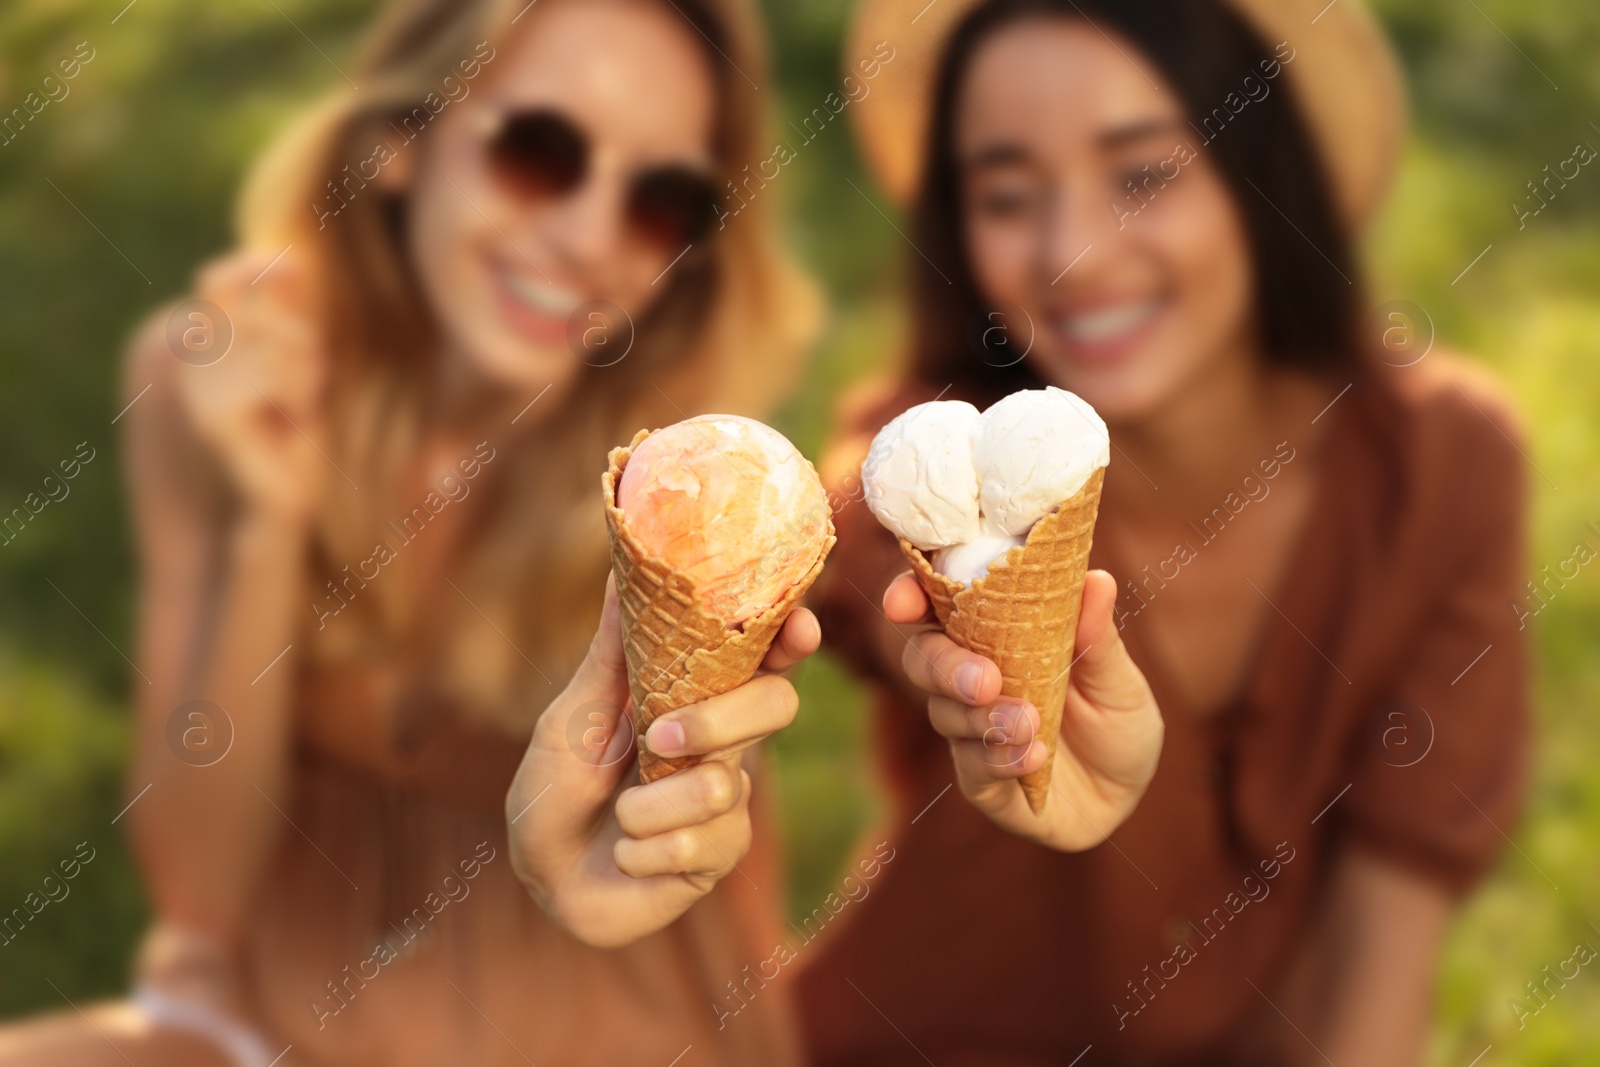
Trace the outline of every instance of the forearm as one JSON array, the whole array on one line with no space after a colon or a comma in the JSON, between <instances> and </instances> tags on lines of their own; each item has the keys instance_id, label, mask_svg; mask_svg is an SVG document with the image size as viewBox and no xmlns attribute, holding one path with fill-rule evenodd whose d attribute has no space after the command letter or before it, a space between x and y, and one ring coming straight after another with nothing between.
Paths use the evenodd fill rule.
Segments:
<instances>
[{"instance_id":1,"label":"forearm","mask_svg":"<svg viewBox=\"0 0 1600 1067\"><path fill-rule=\"evenodd\" d=\"M1361 1064L1365 1067L1421 1067L1426 1061L1426 1049L1432 1021L1431 1005L1424 1003L1380 1003L1374 995L1357 997L1345 1005L1348 1012L1321 1047L1333 1063ZM1300 1061L1308 1067L1327 1062L1316 1051L1307 1048Z\"/></svg>"},{"instance_id":2,"label":"forearm","mask_svg":"<svg viewBox=\"0 0 1600 1067\"><path fill-rule=\"evenodd\" d=\"M1437 963L1452 912L1449 898L1431 884L1357 849L1342 857L1326 909L1301 961L1299 972L1285 1002L1285 1011L1303 1026L1316 1048L1289 1031L1282 1036L1293 1063L1321 1064L1327 1061L1383 1067L1416 1067L1423 1063L1433 1019Z\"/></svg>"},{"instance_id":3,"label":"forearm","mask_svg":"<svg viewBox=\"0 0 1600 1067\"><path fill-rule=\"evenodd\" d=\"M295 524L250 517L239 522L227 536L222 572L223 591L205 656L186 685L182 673L171 672L173 682L150 692L136 778L152 784L149 792L130 813L132 832L159 915L228 941L235 935L248 901L289 814L288 779L294 653L278 658L293 641L300 613L305 537ZM179 706L191 699L209 700L221 709L234 734L225 755L209 766L195 766L181 757L183 745L173 746L163 726ZM224 737L227 725L213 726Z\"/></svg>"},{"instance_id":4,"label":"forearm","mask_svg":"<svg viewBox=\"0 0 1600 1067\"><path fill-rule=\"evenodd\" d=\"M1437 944L1423 946L1419 941L1402 942L1397 951L1373 943L1385 921L1369 922L1353 949L1349 967L1334 985L1323 1029L1326 1038L1318 1042L1333 1063L1363 1064L1372 1067L1420 1067L1425 1062L1427 1043L1432 1025ZM1323 1062L1320 1054L1305 1058L1306 1065Z\"/></svg>"}]
</instances>

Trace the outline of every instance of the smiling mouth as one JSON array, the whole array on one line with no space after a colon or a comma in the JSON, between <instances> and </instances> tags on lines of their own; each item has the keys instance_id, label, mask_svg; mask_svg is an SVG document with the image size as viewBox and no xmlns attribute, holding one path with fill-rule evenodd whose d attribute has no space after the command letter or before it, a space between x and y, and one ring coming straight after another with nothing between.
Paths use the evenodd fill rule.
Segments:
<instances>
[{"instance_id":1,"label":"smiling mouth","mask_svg":"<svg viewBox=\"0 0 1600 1067\"><path fill-rule=\"evenodd\" d=\"M1167 301L1162 297L1119 304L1073 314L1063 314L1055 317L1054 324L1059 333L1073 345L1098 346L1117 343L1130 337L1154 320L1166 307Z\"/></svg>"},{"instance_id":2,"label":"smiling mouth","mask_svg":"<svg viewBox=\"0 0 1600 1067\"><path fill-rule=\"evenodd\" d=\"M503 263L492 263L491 267L500 311L508 325L528 340L541 345L559 343L567 334L570 317L587 299L582 292L552 283L539 276Z\"/></svg>"},{"instance_id":3,"label":"smiling mouth","mask_svg":"<svg viewBox=\"0 0 1600 1067\"><path fill-rule=\"evenodd\" d=\"M499 267L497 271L506 293L518 304L537 314L547 317L565 319L584 302L583 294L516 270Z\"/></svg>"}]
</instances>

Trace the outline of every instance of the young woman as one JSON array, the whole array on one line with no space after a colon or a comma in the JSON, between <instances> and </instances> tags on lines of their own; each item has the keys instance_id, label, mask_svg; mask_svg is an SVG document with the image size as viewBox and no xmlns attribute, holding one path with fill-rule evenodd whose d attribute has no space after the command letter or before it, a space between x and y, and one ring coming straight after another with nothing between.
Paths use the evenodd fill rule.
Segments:
<instances>
[{"instance_id":1,"label":"young woman","mask_svg":"<svg viewBox=\"0 0 1600 1067\"><path fill-rule=\"evenodd\" d=\"M613 793L632 753L606 749L606 794L589 826L569 827L575 784L515 813L636 881L629 913L672 928L612 952L587 946L637 938L562 908L562 885L536 904L511 870L506 795L540 710L594 702L618 667L615 610L600 617L609 559L597 486L609 446L706 409L764 414L795 371L815 305L811 290L778 253L758 202L719 230L717 192L767 145L747 77L763 79L755 16L741 0L397 0L383 11L343 92L307 118L254 175L241 205L242 249L202 272L197 303L155 317L126 364L128 457L142 566L139 734L127 817L157 915L128 1001L0 1030L0 1063L472 1064L671 1061L692 1044L696 1063L787 1063L794 1039L781 1001L769 998L724 1034L707 1008L722 983L769 946L777 878L760 838L751 846L751 792L737 752L793 716L793 690L772 676L718 699L739 729L715 739L721 756L660 786ZM816 647L816 622L796 612L768 664L783 668ZM594 732L616 722L581 714L560 739L596 780ZM698 709L689 708L678 752L709 752Z\"/></svg>"},{"instance_id":2,"label":"young woman","mask_svg":"<svg viewBox=\"0 0 1600 1067\"><path fill-rule=\"evenodd\" d=\"M890 189L915 198L912 364L902 383L854 403L823 473L843 494L874 430L910 405L940 395L984 405L1017 389L1050 383L1083 395L1107 421L1113 446L1092 561L1117 576L1114 626L1152 686L1167 723L1161 764L1138 810L1098 849L1068 854L1013 816L1009 780L1041 757L973 759L1034 714L995 708L996 669L928 628L905 637L928 607L891 540L863 507L846 508L819 613L829 639L881 687L880 741L900 810L893 863L801 978L810 1044L820 1064L1420 1064L1425 1051L1435 966L1453 908L1491 865L1516 814L1524 776L1526 663L1516 616L1525 478L1515 423L1499 393L1438 352L1394 352L1364 333L1353 237L1379 201L1397 151L1401 101L1391 59L1360 5L1226 0L990 0L928 8L897 45L937 58L878 91L861 112L866 153ZM920 3L868 2L857 41L912 23Z\"/></svg>"}]
</instances>

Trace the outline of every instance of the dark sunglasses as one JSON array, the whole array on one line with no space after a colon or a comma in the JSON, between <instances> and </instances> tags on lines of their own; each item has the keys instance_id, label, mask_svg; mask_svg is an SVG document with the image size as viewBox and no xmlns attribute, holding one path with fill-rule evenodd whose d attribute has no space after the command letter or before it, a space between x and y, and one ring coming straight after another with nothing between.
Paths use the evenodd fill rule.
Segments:
<instances>
[{"instance_id":1,"label":"dark sunglasses","mask_svg":"<svg viewBox=\"0 0 1600 1067\"><path fill-rule=\"evenodd\" d=\"M531 202L568 196L580 188L589 174L591 147L586 133L566 117L550 109L509 113L497 124L486 147L491 171L509 193ZM641 170L630 181L623 213L631 230L641 238L665 250L676 251L705 237L717 217L719 202L715 184L709 175L684 165L665 165Z\"/></svg>"}]
</instances>

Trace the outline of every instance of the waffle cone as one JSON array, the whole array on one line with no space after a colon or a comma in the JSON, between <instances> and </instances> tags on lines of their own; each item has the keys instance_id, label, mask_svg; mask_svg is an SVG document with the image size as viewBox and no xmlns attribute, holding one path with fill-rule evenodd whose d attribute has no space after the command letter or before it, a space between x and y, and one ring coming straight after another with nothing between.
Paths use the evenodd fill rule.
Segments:
<instances>
[{"instance_id":1,"label":"waffle cone","mask_svg":"<svg viewBox=\"0 0 1600 1067\"><path fill-rule=\"evenodd\" d=\"M902 538L899 545L931 601L939 621L952 641L995 662L1002 675L1001 695L1031 702L1040 715L1039 739L1045 743L1048 758L1042 768L1020 779L1031 810L1042 813L1047 800L1072 660L1083 589L1105 470L1099 467L1077 493L1035 524L1023 545L1012 548L990 566L987 574L966 586L936 571L922 551Z\"/></svg>"},{"instance_id":2,"label":"waffle cone","mask_svg":"<svg viewBox=\"0 0 1600 1067\"><path fill-rule=\"evenodd\" d=\"M651 753L641 740L652 722L665 713L734 689L753 677L786 619L818 576L835 540L829 508L820 507L826 535L813 566L764 612L733 628L705 609L693 581L647 550L634 536L616 502L616 490L630 455L650 431L641 430L628 446L612 449L602 484L638 744L641 778L645 784L701 762L697 756L670 758Z\"/></svg>"}]
</instances>

